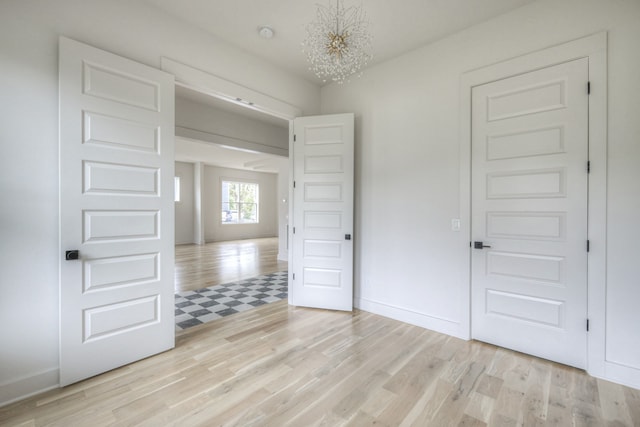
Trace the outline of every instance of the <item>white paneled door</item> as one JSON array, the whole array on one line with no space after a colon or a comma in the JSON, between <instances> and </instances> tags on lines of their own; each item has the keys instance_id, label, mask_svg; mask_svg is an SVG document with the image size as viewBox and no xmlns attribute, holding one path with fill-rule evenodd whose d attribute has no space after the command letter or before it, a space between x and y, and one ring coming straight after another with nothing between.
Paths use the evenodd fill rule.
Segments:
<instances>
[{"instance_id":1,"label":"white paneled door","mask_svg":"<svg viewBox=\"0 0 640 427\"><path fill-rule=\"evenodd\" d=\"M476 87L472 91L472 282L472 336L476 339L580 368L586 368L587 332L587 206L588 170L588 59L583 58Z\"/></svg>"},{"instance_id":2,"label":"white paneled door","mask_svg":"<svg viewBox=\"0 0 640 427\"><path fill-rule=\"evenodd\" d=\"M350 311L353 305L353 191L354 137L354 114L339 114L296 118L294 122L293 163L293 187L291 264L289 273L291 300L294 305Z\"/></svg>"},{"instance_id":3,"label":"white paneled door","mask_svg":"<svg viewBox=\"0 0 640 427\"><path fill-rule=\"evenodd\" d=\"M174 83L171 75L69 39L61 38L59 54L60 148L60 384L66 385L174 347L173 267L174 261L173 179Z\"/></svg>"}]
</instances>

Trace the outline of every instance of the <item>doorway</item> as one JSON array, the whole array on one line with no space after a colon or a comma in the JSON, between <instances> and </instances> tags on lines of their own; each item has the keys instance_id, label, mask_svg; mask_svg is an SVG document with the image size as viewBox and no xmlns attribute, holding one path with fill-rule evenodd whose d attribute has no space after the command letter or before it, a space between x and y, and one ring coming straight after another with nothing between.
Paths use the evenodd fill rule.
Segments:
<instances>
[{"instance_id":1,"label":"doorway","mask_svg":"<svg viewBox=\"0 0 640 427\"><path fill-rule=\"evenodd\" d=\"M176 291L189 291L257 276L262 274L286 270L287 251L288 153L288 122L203 93L186 87L176 85L176 175L181 183L180 198L175 204L176 264ZM251 195L245 194L246 187L251 189ZM247 217L246 206L251 208Z\"/></svg>"}]
</instances>

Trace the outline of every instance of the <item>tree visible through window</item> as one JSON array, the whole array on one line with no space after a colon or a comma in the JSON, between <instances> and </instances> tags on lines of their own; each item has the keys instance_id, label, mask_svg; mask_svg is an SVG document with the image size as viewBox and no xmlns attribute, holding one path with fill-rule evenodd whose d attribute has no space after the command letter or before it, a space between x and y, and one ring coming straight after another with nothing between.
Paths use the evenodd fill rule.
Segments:
<instances>
[{"instance_id":1,"label":"tree visible through window","mask_svg":"<svg viewBox=\"0 0 640 427\"><path fill-rule=\"evenodd\" d=\"M259 223L259 185L255 183L226 181L222 181L221 192L222 194L221 199L222 205L221 220L222 224L236 224Z\"/></svg>"}]
</instances>

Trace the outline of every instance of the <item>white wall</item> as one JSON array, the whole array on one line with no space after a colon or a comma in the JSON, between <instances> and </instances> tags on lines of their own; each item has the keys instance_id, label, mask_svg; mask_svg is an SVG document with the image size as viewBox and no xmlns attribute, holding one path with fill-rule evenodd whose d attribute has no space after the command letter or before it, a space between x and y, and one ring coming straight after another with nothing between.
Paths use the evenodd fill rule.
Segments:
<instances>
[{"instance_id":1,"label":"white wall","mask_svg":"<svg viewBox=\"0 0 640 427\"><path fill-rule=\"evenodd\" d=\"M58 142L57 43L61 34L158 68L162 55L206 71L299 107L308 115L319 111L319 88L314 85L234 48L200 30L190 27L143 3L120 0L3 0L0 4L0 94L0 190L6 202L0 204L0 324L12 326L3 328L0 355L0 402L4 402L57 384L58 352L58 161Z\"/></svg>"},{"instance_id":2,"label":"white wall","mask_svg":"<svg viewBox=\"0 0 640 427\"><path fill-rule=\"evenodd\" d=\"M206 242L224 241L278 236L277 175L275 174L225 168L207 165L205 168L203 188L203 211ZM235 180L255 183L259 184L259 224L221 224L221 184L222 180Z\"/></svg>"},{"instance_id":3,"label":"white wall","mask_svg":"<svg viewBox=\"0 0 640 427\"><path fill-rule=\"evenodd\" d=\"M192 163L180 162L175 162L175 176L180 177L181 196L180 201L175 203L175 244L183 244L194 243L195 236L194 231L194 222L195 218L194 207L195 200L194 195L194 166Z\"/></svg>"},{"instance_id":4,"label":"white wall","mask_svg":"<svg viewBox=\"0 0 640 427\"><path fill-rule=\"evenodd\" d=\"M637 327L640 323L639 249L640 227L637 220L640 210L640 121L637 116L640 109L640 3L636 0L541 0L365 71L363 78L342 86L333 85L322 88L322 113L356 112L356 240L356 295L358 305L456 335L462 331L459 297L469 291L459 272L469 268L462 263L464 251L468 251L469 235L450 231L450 219L460 217L459 149L460 79L464 72L604 30L609 32L608 210L606 363L611 368L606 375L640 388L640 343ZM613 375L614 368L627 366L629 376Z\"/></svg>"}]
</instances>

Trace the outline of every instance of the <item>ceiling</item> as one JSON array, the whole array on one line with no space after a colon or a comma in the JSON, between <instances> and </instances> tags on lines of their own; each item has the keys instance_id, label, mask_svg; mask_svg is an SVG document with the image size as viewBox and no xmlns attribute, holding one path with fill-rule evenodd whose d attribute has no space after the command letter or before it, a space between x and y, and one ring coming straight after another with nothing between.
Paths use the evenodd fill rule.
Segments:
<instances>
[{"instance_id":1,"label":"ceiling","mask_svg":"<svg viewBox=\"0 0 640 427\"><path fill-rule=\"evenodd\" d=\"M315 5L319 3L327 5L334 0L144 0L242 50L250 53L317 84L322 83L312 73L301 50L301 43L306 35L305 26L315 18ZM536 0L342 0L346 6L362 4L370 23L370 31L373 37L373 60L370 65L384 61L526 4ZM261 38L258 33L258 27L266 25L272 27L276 35L270 40Z\"/></svg>"}]
</instances>

